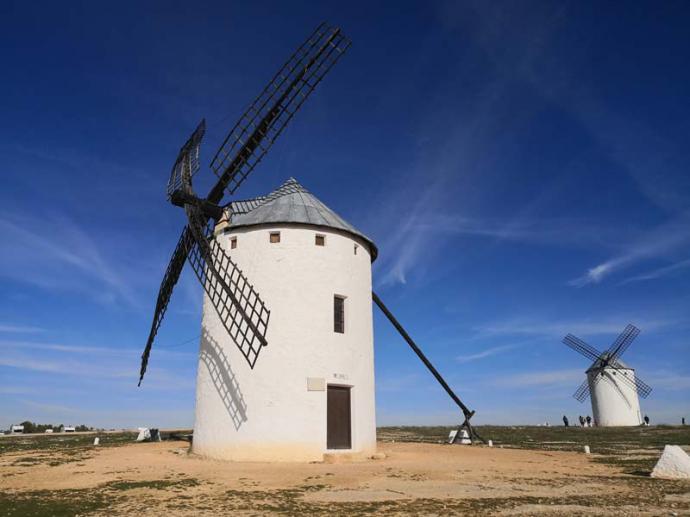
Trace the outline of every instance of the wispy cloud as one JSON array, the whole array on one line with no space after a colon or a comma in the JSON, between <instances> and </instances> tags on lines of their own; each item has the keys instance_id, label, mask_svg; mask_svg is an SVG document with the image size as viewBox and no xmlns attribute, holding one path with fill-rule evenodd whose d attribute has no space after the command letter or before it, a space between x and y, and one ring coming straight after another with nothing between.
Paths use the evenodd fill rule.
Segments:
<instances>
[{"instance_id":1,"label":"wispy cloud","mask_svg":"<svg viewBox=\"0 0 690 517\"><path fill-rule=\"evenodd\" d=\"M560 370L552 370L531 372L503 377L499 377L493 380L493 384L508 387L523 387L546 386L569 385L575 383L584 379L584 372L580 369L562 369Z\"/></svg>"},{"instance_id":2,"label":"wispy cloud","mask_svg":"<svg viewBox=\"0 0 690 517\"><path fill-rule=\"evenodd\" d=\"M114 378L133 377L134 368L128 368L124 363L114 364L111 362L106 364L102 363L64 359L38 358L22 354L3 355L0 359L0 366L32 371L56 373L70 376L83 377Z\"/></svg>"},{"instance_id":3,"label":"wispy cloud","mask_svg":"<svg viewBox=\"0 0 690 517\"><path fill-rule=\"evenodd\" d=\"M528 336L555 338L559 339L569 333L584 336L606 334L618 334L628 322L629 315L596 320L588 320L570 319L566 320L527 318L521 317L485 323L474 327L475 334L473 338L482 339L504 336ZM676 322L670 320L643 318L639 318L634 321L648 332L671 326Z\"/></svg>"},{"instance_id":4,"label":"wispy cloud","mask_svg":"<svg viewBox=\"0 0 690 517\"><path fill-rule=\"evenodd\" d=\"M398 222L393 232L389 233L384 249L390 250L377 265L379 269L386 268L385 272L379 281L379 285L387 285L395 283L405 284L407 280L407 273L419 260L423 254L431 252L430 234L417 230L430 215L430 207L436 206L435 198L439 195L438 186L432 186L418 198L402 220Z\"/></svg>"},{"instance_id":5,"label":"wispy cloud","mask_svg":"<svg viewBox=\"0 0 690 517\"><path fill-rule=\"evenodd\" d=\"M690 258L670 265L628 278L620 283L623 284L651 280L668 276L690 267Z\"/></svg>"},{"instance_id":6,"label":"wispy cloud","mask_svg":"<svg viewBox=\"0 0 690 517\"><path fill-rule=\"evenodd\" d=\"M425 220L418 222L413 228L414 230L427 231L474 237L482 237L500 241L539 244L554 246L577 247L588 247L596 245L606 248L611 247L613 238L628 233L624 230L616 227L609 227L593 220L572 218L535 218L522 215L508 219L467 217L459 215L435 214Z\"/></svg>"},{"instance_id":7,"label":"wispy cloud","mask_svg":"<svg viewBox=\"0 0 690 517\"><path fill-rule=\"evenodd\" d=\"M33 409L41 410L41 411L53 414L65 415L66 416L78 414L84 411L77 408L75 408L62 405L39 402L31 400L23 400L22 402L27 406Z\"/></svg>"},{"instance_id":8,"label":"wispy cloud","mask_svg":"<svg viewBox=\"0 0 690 517\"><path fill-rule=\"evenodd\" d=\"M377 378L376 383L376 387L377 391L386 392L398 392L407 390L419 385L420 381L420 375L415 373L401 376L383 377Z\"/></svg>"},{"instance_id":9,"label":"wispy cloud","mask_svg":"<svg viewBox=\"0 0 690 517\"><path fill-rule=\"evenodd\" d=\"M659 226L648 232L631 245L624 253L613 257L589 269L581 276L570 281L569 284L576 287L581 287L592 284L597 284L610 275L644 260L666 256L671 253L690 248L690 214L686 213L681 216Z\"/></svg>"},{"instance_id":10,"label":"wispy cloud","mask_svg":"<svg viewBox=\"0 0 690 517\"><path fill-rule=\"evenodd\" d=\"M139 357L143 349L129 346L86 346L66 344L38 342L9 340L0 340L0 350L6 352L26 349L31 350L38 350L62 352L62 356L69 354L104 356L131 357ZM192 352L186 352L182 350L170 350L163 346L158 346L154 348L156 355L160 355L168 357L197 357L196 351ZM193 338L177 344L185 345L189 343L193 343L197 338Z\"/></svg>"},{"instance_id":11,"label":"wispy cloud","mask_svg":"<svg viewBox=\"0 0 690 517\"><path fill-rule=\"evenodd\" d=\"M498 346L487 349L473 354L461 355L456 357L456 361L460 363L465 363L474 361L478 360L495 355L501 352L508 350L513 349L517 347L517 345L505 345L503 346Z\"/></svg>"},{"instance_id":12,"label":"wispy cloud","mask_svg":"<svg viewBox=\"0 0 690 517\"><path fill-rule=\"evenodd\" d=\"M430 251L452 238L476 238L499 243L525 243L556 247L575 248L589 248L593 246L606 250L617 247L616 243L629 234L629 230L605 225L591 220L568 218L533 218L522 216L509 219L473 217L468 217L460 214L440 213L438 203L434 199L439 194L431 187L415 204L385 243L385 249L393 249L398 253L384 265L388 269L380 283L384 285L397 282L406 284L406 272L423 259L428 259Z\"/></svg>"},{"instance_id":13,"label":"wispy cloud","mask_svg":"<svg viewBox=\"0 0 690 517\"><path fill-rule=\"evenodd\" d=\"M0 358L0 367L13 368L21 371L58 374L62 377L69 379L77 379L83 382L87 381L96 381L100 384L106 383L111 388L119 387L130 391L135 389L139 368L138 358L132 355L121 358L110 357L108 361L95 358L91 359L85 358L73 359L68 357L46 358L40 358L15 352L10 354L4 353ZM194 386L193 376L180 374L158 366L149 369L146 380L146 389L164 390L169 391L192 390Z\"/></svg>"},{"instance_id":14,"label":"wispy cloud","mask_svg":"<svg viewBox=\"0 0 690 517\"><path fill-rule=\"evenodd\" d=\"M646 376L646 380L652 387L670 391L683 390L690 390L690 375L667 370L652 371L649 376Z\"/></svg>"},{"instance_id":15,"label":"wispy cloud","mask_svg":"<svg viewBox=\"0 0 690 517\"><path fill-rule=\"evenodd\" d=\"M0 332L9 333L37 333L44 332L45 329L39 327L31 326L27 326L6 324L0 323Z\"/></svg>"},{"instance_id":16,"label":"wispy cloud","mask_svg":"<svg viewBox=\"0 0 690 517\"><path fill-rule=\"evenodd\" d=\"M505 5L498 6L481 4L469 10L449 7L444 10L443 23L455 29L459 27L469 33L501 74L509 75L516 83L520 82L554 106L558 107L586 132L617 167L630 178L631 182L646 199L670 215L669 221L642 235L621 252L609 253L610 257L587 269L583 274L568 283L573 286L578 287L600 283L613 274L651 258L663 257L690 248L690 218L687 213L690 206L690 177L685 170L685 148L680 140L664 138L658 128L646 126L640 119L626 111L615 111L597 91L588 86L590 82L576 77L576 69L569 68L562 59L557 59L551 53L550 40L559 34L559 28L568 23L568 7L564 5L525 13L516 8ZM526 38L524 27L529 27L530 37Z\"/></svg>"},{"instance_id":17,"label":"wispy cloud","mask_svg":"<svg viewBox=\"0 0 690 517\"><path fill-rule=\"evenodd\" d=\"M118 299L136 307L137 303L133 290L124 276L117 272L115 267L104 258L98 247L87 231L69 219L59 214L52 214L40 220L24 215L0 214L0 239L7 243L9 252L3 253L0 259L0 270L7 276L16 281L29 283L44 288L55 288L73 290L83 290L86 284L91 284L90 294L102 301ZM46 227L45 218L50 221L49 227Z\"/></svg>"}]
</instances>

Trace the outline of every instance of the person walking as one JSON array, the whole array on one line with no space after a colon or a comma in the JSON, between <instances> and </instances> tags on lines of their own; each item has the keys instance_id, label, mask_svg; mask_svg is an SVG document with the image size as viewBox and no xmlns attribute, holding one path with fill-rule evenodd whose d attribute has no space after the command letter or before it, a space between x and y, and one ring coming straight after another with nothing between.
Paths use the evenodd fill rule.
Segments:
<instances>
[{"instance_id":1,"label":"person walking","mask_svg":"<svg viewBox=\"0 0 690 517\"><path fill-rule=\"evenodd\" d=\"M569 421L566 415L564 415L563 418L564 425L565 427L569 427Z\"/></svg>"},{"instance_id":2,"label":"person walking","mask_svg":"<svg viewBox=\"0 0 690 517\"><path fill-rule=\"evenodd\" d=\"M586 419L587 427L591 427L591 424L592 420L590 416L588 415L587 414Z\"/></svg>"},{"instance_id":3,"label":"person walking","mask_svg":"<svg viewBox=\"0 0 690 517\"><path fill-rule=\"evenodd\" d=\"M644 417L644 421L646 426L649 426L650 419L649 418L646 414Z\"/></svg>"},{"instance_id":4,"label":"person walking","mask_svg":"<svg viewBox=\"0 0 690 517\"><path fill-rule=\"evenodd\" d=\"M585 423L585 420L583 416L581 414L579 417L579 420L581 427L584 427Z\"/></svg>"},{"instance_id":5,"label":"person walking","mask_svg":"<svg viewBox=\"0 0 690 517\"><path fill-rule=\"evenodd\" d=\"M685 418L686 417L682 417L682 425L684 426L686 425Z\"/></svg>"}]
</instances>

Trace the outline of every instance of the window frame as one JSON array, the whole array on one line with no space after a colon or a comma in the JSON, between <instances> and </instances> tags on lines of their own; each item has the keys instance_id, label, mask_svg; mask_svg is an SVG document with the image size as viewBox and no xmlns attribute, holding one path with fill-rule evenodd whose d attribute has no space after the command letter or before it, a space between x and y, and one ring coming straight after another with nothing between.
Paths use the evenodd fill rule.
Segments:
<instances>
[{"instance_id":1,"label":"window frame","mask_svg":"<svg viewBox=\"0 0 690 517\"><path fill-rule=\"evenodd\" d=\"M315 245L321 247L325 247L326 245L326 235L324 234L315 234ZM321 239L321 243L319 243L319 239Z\"/></svg>"},{"instance_id":2,"label":"window frame","mask_svg":"<svg viewBox=\"0 0 690 517\"><path fill-rule=\"evenodd\" d=\"M333 329L334 333L341 334L345 334L346 328L346 320L345 316L346 308L346 301L347 297L343 295L334 294L333 299ZM340 301L340 310L338 310L338 304Z\"/></svg>"},{"instance_id":3,"label":"window frame","mask_svg":"<svg viewBox=\"0 0 690 517\"><path fill-rule=\"evenodd\" d=\"M273 231L269 232L269 243L273 244L280 243L281 241L281 232L279 231ZM273 239L277 237L276 241Z\"/></svg>"},{"instance_id":4,"label":"window frame","mask_svg":"<svg viewBox=\"0 0 690 517\"><path fill-rule=\"evenodd\" d=\"M237 236L232 236L230 239L230 249L236 249L237 247L237 243L238 241Z\"/></svg>"}]
</instances>

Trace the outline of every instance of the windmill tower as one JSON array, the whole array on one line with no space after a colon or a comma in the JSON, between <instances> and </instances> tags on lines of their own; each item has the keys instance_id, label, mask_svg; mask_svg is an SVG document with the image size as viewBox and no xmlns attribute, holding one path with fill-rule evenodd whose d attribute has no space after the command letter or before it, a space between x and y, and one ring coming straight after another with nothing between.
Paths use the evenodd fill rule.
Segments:
<instances>
[{"instance_id":1,"label":"windmill tower","mask_svg":"<svg viewBox=\"0 0 690 517\"><path fill-rule=\"evenodd\" d=\"M582 340L569 333L563 340L564 344L586 357L593 362L586 372L587 378L572 396L582 403L587 397L591 397L592 413L597 426L636 426L642 423L638 394L645 399L653 389L635 375L635 370L624 363L620 358L641 331L630 323L608 349L602 353Z\"/></svg>"},{"instance_id":2,"label":"windmill tower","mask_svg":"<svg viewBox=\"0 0 690 517\"><path fill-rule=\"evenodd\" d=\"M319 461L328 452L369 453L376 447L372 314L372 301L378 306L464 414L462 424L473 437L479 438L469 421L475 413L465 406L371 288L371 264L378 254L375 244L292 179L267 196L221 204L226 194L233 195L271 147L294 114L351 43L339 29L321 24L286 62L229 133L210 164L219 179L204 199L196 196L191 181L199 169L199 148L206 129L203 120L180 150L168 183L169 202L184 209L187 221L161 283L150 333L142 355L139 386L145 376L154 341L184 264L188 262L205 291L199 355L193 451L214 458L247 461Z\"/></svg>"},{"instance_id":3,"label":"windmill tower","mask_svg":"<svg viewBox=\"0 0 690 517\"><path fill-rule=\"evenodd\" d=\"M292 178L268 196L249 200L232 202L228 207L231 217L216 234L216 239L253 283L265 303L271 307L271 318L266 337L270 344L253 369L234 367L243 359L208 300L204 305L197 389L193 451L208 456L242 461L319 460L328 452L374 453L376 447L371 269L377 250L373 242L341 218Z\"/></svg>"}]
</instances>

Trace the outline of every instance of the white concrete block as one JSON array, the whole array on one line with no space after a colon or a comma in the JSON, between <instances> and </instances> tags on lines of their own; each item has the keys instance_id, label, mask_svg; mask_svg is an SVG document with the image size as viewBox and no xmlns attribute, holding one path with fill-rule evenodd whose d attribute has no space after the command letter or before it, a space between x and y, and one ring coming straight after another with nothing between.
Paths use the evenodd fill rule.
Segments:
<instances>
[{"instance_id":1,"label":"white concrete block","mask_svg":"<svg viewBox=\"0 0 690 517\"><path fill-rule=\"evenodd\" d=\"M659 460L651 473L651 477L667 479L690 479L690 458L681 447L673 445L666 445L662 454Z\"/></svg>"},{"instance_id":2,"label":"white concrete block","mask_svg":"<svg viewBox=\"0 0 690 517\"><path fill-rule=\"evenodd\" d=\"M590 454L591 450L590 452L590 447L587 445L585 445L584 448L584 453L586 454Z\"/></svg>"},{"instance_id":3,"label":"white concrete block","mask_svg":"<svg viewBox=\"0 0 690 517\"><path fill-rule=\"evenodd\" d=\"M139 433L136 440L138 442L142 442L148 439L150 439L150 431L148 428L140 427L138 429Z\"/></svg>"}]
</instances>

